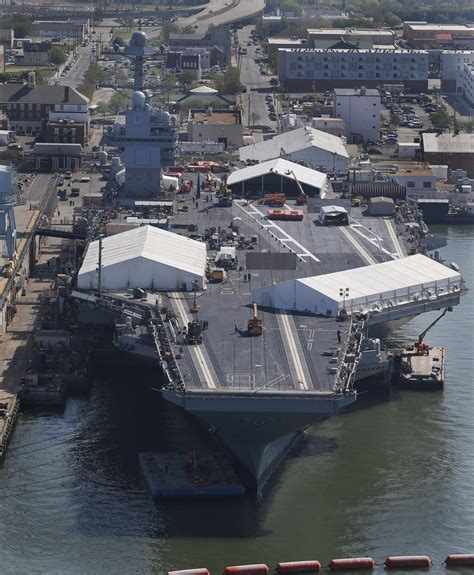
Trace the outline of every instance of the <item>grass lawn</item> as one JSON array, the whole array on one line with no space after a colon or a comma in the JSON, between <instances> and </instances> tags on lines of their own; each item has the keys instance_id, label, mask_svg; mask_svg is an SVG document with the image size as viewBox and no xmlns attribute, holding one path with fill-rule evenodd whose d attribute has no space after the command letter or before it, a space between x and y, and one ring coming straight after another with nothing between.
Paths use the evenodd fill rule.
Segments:
<instances>
[{"instance_id":1,"label":"grass lawn","mask_svg":"<svg viewBox=\"0 0 474 575\"><path fill-rule=\"evenodd\" d=\"M112 39L114 39L118 37L122 38L124 41L128 41L130 38L132 33L136 31L138 31L138 27L131 27L130 29L125 27L121 27L123 28L118 28L114 29L114 33L113 34Z\"/></svg>"}]
</instances>

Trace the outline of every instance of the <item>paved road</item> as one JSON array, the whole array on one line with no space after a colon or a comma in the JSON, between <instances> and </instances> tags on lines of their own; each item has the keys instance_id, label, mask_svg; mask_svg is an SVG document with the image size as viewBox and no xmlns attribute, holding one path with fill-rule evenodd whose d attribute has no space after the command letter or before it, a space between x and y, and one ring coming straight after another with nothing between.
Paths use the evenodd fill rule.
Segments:
<instances>
[{"instance_id":1,"label":"paved road","mask_svg":"<svg viewBox=\"0 0 474 575\"><path fill-rule=\"evenodd\" d=\"M193 26L197 32L205 31L211 23L215 25L230 24L247 18L264 11L265 0L210 0L208 4L199 13L183 18L178 18L177 23L181 26ZM160 28L146 32L148 37L152 38L160 35Z\"/></svg>"},{"instance_id":2,"label":"paved road","mask_svg":"<svg viewBox=\"0 0 474 575\"><path fill-rule=\"evenodd\" d=\"M259 125L268 125L273 129L277 129L277 122L270 120L265 97L269 92L269 81L271 77L261 74L259 65L254 61L261 53L256 52L257 46L252 45L246 46L250 40L250 33L254 26L246 26L238 31L238 37L240 46L247 49L247 55L240 55L240 71L241 83L247 87L247 93L242 95L242 104L246 126L248 125L249 111L249 99L250 101L250 120L253 113L258 114L259 118L256 123Z\"/></svg>"}]
</instances>

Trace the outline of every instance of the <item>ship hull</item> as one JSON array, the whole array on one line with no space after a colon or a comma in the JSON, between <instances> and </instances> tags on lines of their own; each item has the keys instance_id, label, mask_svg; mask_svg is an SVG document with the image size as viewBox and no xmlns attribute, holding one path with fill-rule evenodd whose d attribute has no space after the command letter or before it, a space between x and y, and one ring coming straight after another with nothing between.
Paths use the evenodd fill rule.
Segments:
<instances>
[{"instance_id":1,"label":"ship hull","mask_svg":"<svg viewBox=\"0 0 474 575\"><path fill-rule=\"evenodd\" d=\"M162 394L167 399L180 405L187 411L196 417L206 426L208 431L215 434L226 448L234 462L242 480L250 490L260 495L266 483L281 461L308 426L338 412L344 407L354 402L357 396L353 393L344 395L337 399L320 398L316 396L292 397L285 395L279 398L263 397L252 395L245 397L213 397L209 394L189 400L166 390Z\"/></svg>"}]
</instances>

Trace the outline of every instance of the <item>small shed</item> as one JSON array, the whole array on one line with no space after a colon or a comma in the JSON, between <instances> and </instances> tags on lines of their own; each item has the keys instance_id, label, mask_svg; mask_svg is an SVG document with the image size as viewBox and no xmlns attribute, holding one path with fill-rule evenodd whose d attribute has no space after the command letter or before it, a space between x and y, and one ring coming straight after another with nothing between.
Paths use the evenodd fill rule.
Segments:
<instances>
[{"instance_id":1,"label":"small shed","mask_svg":"<svg viewBox=\"0 0 474 575\"><path fill-rule=\"evenodd\" d=\"M374 197L368 199L368 207L367 214L373 216L393 216L395 209L395 204L392 198L382 197Z\"/></svg>"}]
</instances>

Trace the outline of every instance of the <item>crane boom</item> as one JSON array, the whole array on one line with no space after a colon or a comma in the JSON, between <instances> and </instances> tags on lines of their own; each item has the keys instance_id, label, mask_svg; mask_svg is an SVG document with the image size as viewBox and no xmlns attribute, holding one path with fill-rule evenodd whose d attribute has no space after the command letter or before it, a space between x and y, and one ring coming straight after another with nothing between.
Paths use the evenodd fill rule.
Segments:
<instances>
[{"instance_id":1,"label":"crane boom","mask_svg":"<svg viewBox=\"0 0 474 575\"><path fill-rule=\"evenodd\" d=\"M290 170L286 173L292 175L297 185L300 194L297 201L298 205L308 204L307 203L308 201L306 193L304 191L302 186L293 170Z\"/></svg>"},{"instance_id":2,"label":"crane boom","mask_svg":"<svg viewBox=\"0 0 474 575\"><path fill-rule=\"evenodd\" d=\"M418 344L419 346L422 342L426 334L437 322L441 320L448 311L452 311L452 306L449 306L443 310L442 314L435 319L418 337Z\"/></svg>"}]
</instances>

